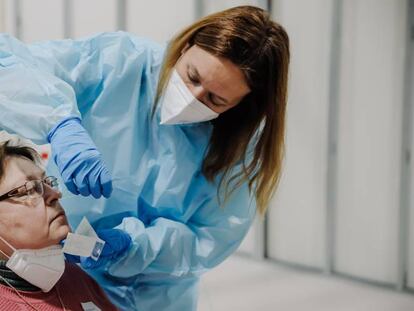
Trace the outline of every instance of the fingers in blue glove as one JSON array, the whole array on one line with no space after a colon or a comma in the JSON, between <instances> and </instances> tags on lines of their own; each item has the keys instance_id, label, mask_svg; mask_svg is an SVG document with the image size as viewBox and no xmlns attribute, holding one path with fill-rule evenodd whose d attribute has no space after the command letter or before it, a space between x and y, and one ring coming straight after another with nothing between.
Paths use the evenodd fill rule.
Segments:
<instances>
[{"instance_id":1,"label":"fingers in blue glove","mask_svg":"<svg viewBox=\"0 0 414 311\"><path fill-rule=\"evenodd\" d=\"M71 263L80 263L81 261L80 256L77 256L64 253L64 254L66 261L70 262Z\"/></svg>"},{"instance_id":2,"label":"fingers in blue glove","mask_svg":"<svg viewBox=\"0 0 414 311\"><path fill-rule=\"evenodd\" d=\"M78 189L73 180L74 179L70 179L66 181L65 184L68 190L72 193L76 195L80 194L79 193Z\"/></svg>"},{"instance_id":3,"label":"fingers in blue glove","mask_svg":"<svg viewBox=\"0 0 414 311\"><path fill-rule=\"evenodd\" d=\"M99 177L100 179L100 184L102 192L102 194L105 198L109 198L111 194L113 189L111 176L109 172L108 172L106 168L104 168L101 172Z\"/></svg>"},{"instance_id":4,"label":"fingers in blue glove","mask_svg":"<svg viewBox=\"0 0 414 311\"><path fill-rule=\"evenodd\" d=\"M48 133L48 140L51 144L53 157L57 166L68 189L71 193L87 196L92 194L96 199L103 195L107 198L111 195L112 187L111 176L106 168L101 156L89 134L83 127L79 118L74 116L70 116L62 120Z\"/></svg>"},{"instance_id":5,"label":"fingers in blue glove","mask_svg":"<svg viewBox=\"0 0 414 311\"><path fill-rule=\"evenodd\" d=\"M101 257L108 257L113 258L117 257L121 255L128 250L131 244L132 244L132 240L129 234L122 230L118 229L102 229L97 231L98 236L105 241L105 245L101 253Z\"/></svg>"},{"instance_id":6,"label":"fingers in blue glove","mask_svg":"<svg viewBox=\"0 0 414 311\"><path fill-rule=\"evenodd\" d=\"M117 229L104 229L100 230L97 230L97 233L100 238L105 241L105 245L97 261L89 257L80 257L80 262L81 266L85 269L97 269L105 265L106 263L119 257L123 254L129 249L132 244L132 240L129 234L121 230Z\"/></svg>"},{"instance_id":7,"label":"fingers in blue glove","mask_svg":"<svg viewBox=\"0 0 414 311\"><path fill-rule=\"evenodd\" d=\"M81 195L86 196L92 194L94 198L99 199L103 194L105 197L109 197L112 191L112 184L111 177L109 173L105 167L98 165L98 162L87 171L83 169L83 164L80 168L80 172L76 172L76 177L75 182ZM105 180L103 186L101 180Z\"/></svg>"},{"instance_id":8,"label":"fingers in blue glove","mask_svg":"<svg viewBox=\"0 0 414 311\"><path fill-rule=\"evenodd\" d=\"M83 196L88 196L91 194L90 187L88 180L88 177L91 171L85 170L87 163L82 163L75 171L73 174L75 177L75 183L77 186L79 193ZM98 166L95 163L94 167Z\"/></svg>"},{"instance_id":9,"label":"fingers in blue glove","mask_svg":"<svg viewBox=\"0 0 414 311\"><path fill-rule=\"evenodd\" d=\"M97 199L101 197L102 195L101 187L99 177L99 176L101 176L94 171L92 173L91 171L88 177L88 180L90 191L93 197Z\"/></svg>"},{"instance_id":10,"label":"fingers in blue glove","mask_svg":"<svg viewBox=\"0 0 414 311\"><path fill-rule=\"evenodd\" d=\"M91 193L89 188L89 184L85 183L81 185L82 186L78 188L79 192L82 196L86 196L85 197L90 195Z\"/></svg>"},{"instance_id":11,"label":"fingers in blue glove","mask_svg":"<svg viewBox=\"0 0 414 311\"><path fill-rule=\"evenodd\" d=\"M96 269L104 265L108 262L108 259L106 258L99 258L99 259L95 261L95 260L89 257L80 257L80 263L83 269Z\"/></svg>"}]
</instances>

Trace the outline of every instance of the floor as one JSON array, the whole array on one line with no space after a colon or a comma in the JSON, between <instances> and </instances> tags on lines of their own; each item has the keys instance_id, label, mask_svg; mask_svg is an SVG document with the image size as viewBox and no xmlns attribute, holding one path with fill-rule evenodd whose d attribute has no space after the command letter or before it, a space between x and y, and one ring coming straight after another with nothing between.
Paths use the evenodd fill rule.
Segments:
<instances>
[{"instance_id":1,"label":"floor","mask_svg":"<svg viewBox=\"0 0 414 311\"><path fill-rule=\"evenodd\" d=\"M214 270L204 276L201 285L201 291L198 311L226 311L230 310L249 311L342 311L414 311L414 294L400 293L389 289L377 287L333 276L327 276L315 273L299 271L272 263L267 262L263 263L247 258L235 255Z\"/></svg>"}]
</instances>

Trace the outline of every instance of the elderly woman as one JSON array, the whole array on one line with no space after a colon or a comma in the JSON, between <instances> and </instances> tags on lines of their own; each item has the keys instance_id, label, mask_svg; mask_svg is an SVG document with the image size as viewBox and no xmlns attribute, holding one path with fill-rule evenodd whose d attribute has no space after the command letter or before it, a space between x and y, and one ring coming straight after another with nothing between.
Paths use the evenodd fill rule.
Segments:
<instances>
[{"instance_id":1,"label":"elderly woman","mask_svg":"<svg viewBox=\"0 0 414 311\"><path fill-rule=\"evenodd\" d=\"M99 310L116 310L97 283L84 272L74 264L65 264L60 241L66 237L70 229L65 213L59 202L61 194L57 188L57 182L55 177L47 176L38 164L39 158L35 150L30 147L2 142L0 146L0 310Z\"/></svg>"}]
</instances>

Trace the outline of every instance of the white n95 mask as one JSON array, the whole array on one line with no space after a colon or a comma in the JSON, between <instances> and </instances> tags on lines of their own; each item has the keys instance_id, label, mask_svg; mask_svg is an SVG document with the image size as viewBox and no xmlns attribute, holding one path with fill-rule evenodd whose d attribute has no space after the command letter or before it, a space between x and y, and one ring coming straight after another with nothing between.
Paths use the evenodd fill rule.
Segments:
<instances>
[{"instance_id":1,"label":"white n95 mask","mask_svg":"<svg viewBox=\"0 0 414 311\"><path fill-rule=\"evenodd\" d=\"M0 239L10 247L14 251L11 257L10 257L5 254L9 258L6 264L7 267L23 279L42 290L43 292L47 292L51 290L59 280L63 274L65 269L65 262L61 245L56 245L40 249L16 249L1 237Z\"/></svg>"},{"instance_id":2,"label":"white n95 mask","mask_svg":"<svg viewBox=\"0 0 414 311\"><path fill-rule=\"evenodd\" d=\"M179 75L177 71L173 69L172 73L160 102L161 108L161 124L183 124L207 121L217 118L219 114L209 108L197 99L193 95Z\"/></svg>"}]
</instances>

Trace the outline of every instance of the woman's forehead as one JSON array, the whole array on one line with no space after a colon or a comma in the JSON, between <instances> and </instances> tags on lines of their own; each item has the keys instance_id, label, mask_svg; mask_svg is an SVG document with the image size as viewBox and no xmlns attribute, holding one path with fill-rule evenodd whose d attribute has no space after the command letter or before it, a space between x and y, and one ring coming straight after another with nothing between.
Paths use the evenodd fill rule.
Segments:
<instances>
[{"instance_id":1,"label":"woman's forehead","mask_svg":"<svg viewBox=\"0 0 414 311\"><path fill-rule=\"evenodd\" d=\"M230 100L246 95L250 90L245 77L241 69L229 60L215 56L201 48L195 45L187 50L186 57L189 67L195 69L204 83L214 89L215 93L220 96Z\"/></svg>"},{"instance_id":2,"label":"woman's forehead","mask_svg":"<svg viewBox=\"0 0 414 311\"><path fill-rule=\"evenodd\" d=\"M27 180L40 179L44 176L44 170L30 160L26 158L19 156L13 156L6 158L5 168L4 175L0 184L0 191L2 192L6 189L12 189L21 185Z\"/></svg>"}]
</instances>

